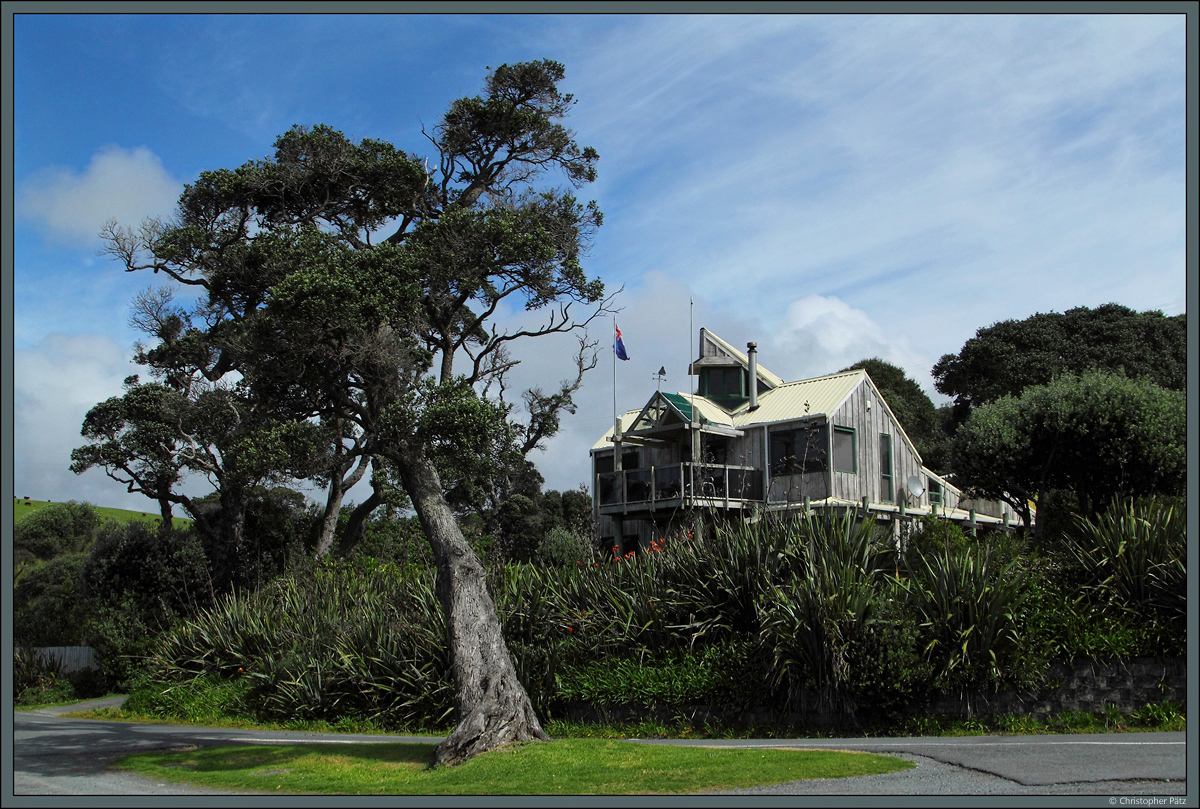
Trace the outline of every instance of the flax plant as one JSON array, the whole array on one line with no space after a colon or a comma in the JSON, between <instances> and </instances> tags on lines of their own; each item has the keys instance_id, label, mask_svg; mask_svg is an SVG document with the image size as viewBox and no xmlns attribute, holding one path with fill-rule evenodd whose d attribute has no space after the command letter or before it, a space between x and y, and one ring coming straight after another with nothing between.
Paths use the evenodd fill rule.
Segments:
<instances>
[{"instance_id":1,"label":"flax plant","mask_svg":"<svg viewBox=\"0 0 1200 809\"><path fill-rule=\"evenodd\" d=\"M386 726L435 726L447 719L452 699L441 614L430 577L401 576L388 567L365 572L320 565L313 570L275 581L253 594L233 594L166 635L156 657L157 681L164 691L187 686L190 679L215 676L228 679L246 678L251 683L244 699L258 718L270 721L305 719L336 720L353 715Z\"/></svg>"},{"instance_id":2,"label":"flax plant","mask_svg":"<svg viewBox=\"0 0 1200 809\"><path fill-rule=\"evenodd\" d=\"M886 569L881 562L874 523L856 520L851 511L838 518L810 518L796 524L794 539L783 551L792 558L793 577L773 587L769 597L762 605L762 640L772 654L772 672L775 683L788 686L791 698L802 709L812 707L824 713L839 711L853 713L855 706L850 692L852 647L865 636L884 591ZM815 705L808 705L809 697L815 697Z\"/></svg>"},{"instance_id":3,"label":"flax plant","mask_svg":"<svg viewBox=\"0 0 1200 809\"><path fill-rule=\"evenodd\" d=\"M1021 650L1019 615L1029 592L1028 581L1015 560L1004 562L1001 554L989 546L977 545L919 554L913 565L914 574L902 584L909 605L918 617L924 637L923 654L934 666L934 673L943 689L957 685L962 687L999 686L1006 662L1016 659Z\"/></svg>"},{"instance_id":4,"label":"flax plant","mask_svg":"<svg viewBox=\"0 0 1200 809\"><path fill-rule=\"evenodd\" d=\"M1172 617L1186 616L1186 516L1183 508L1177 508L1169 502L1152 498L1139 504L1129 500L1114 502L1106 512L1091 520L1076 516L1075 536L1069 536L1065 544L1067 551L1080 568L1084 577L1084 593L1094 601L1125 610L1160 610Z\"/></svg>"}]
</instances>

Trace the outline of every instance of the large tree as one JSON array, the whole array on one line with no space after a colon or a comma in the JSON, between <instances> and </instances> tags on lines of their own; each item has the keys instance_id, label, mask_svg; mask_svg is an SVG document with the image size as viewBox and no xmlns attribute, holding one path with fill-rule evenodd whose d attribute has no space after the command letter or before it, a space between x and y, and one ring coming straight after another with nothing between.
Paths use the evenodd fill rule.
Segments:
<instances>
[{"instance_id":1,"label":"large tree","mask_svg":"<svg viewBox=\"0 0 1200 809\"><path fill-rule=\"evenodd\" d=\"M1007 320L979 329L957 354L944 354L932 369L936 390L955 399L955 416L959 424L975 408L1006 395L1016 395L1029 386L1046 384L1058 376L1097 370L1150 380L1164 388L1183 391L1186 379L1187 348L1185 315L1166 317L1159 311L1138 312L1111 302L1093 309L1078 306L1061 313L1039 313L1022 320Z\"/></svg>"},{"instance_id":2,"label":"large tree","mask_svg":"<svg viewBox=\"0 0 1200 809\"><path fill-rule=\"evenodd\" d=\"M579 260L601 216L593 203L581 204L567 191L535 184L550 171L561 171L576 188L594 179L597 156L560 123L574 100L558 90L564 68L553 61L500 66L487 76L484 96L456 100L427 138L437 156L425 162L377 139L353 142L330 127L294 128L278 139L274 155L233 169L206 172L184 190L174 222L146 222L139 231L111 227L109 249L131 271L149 270L201 291L199 305L143 355L168 388L196 377L217 381L235 373L246 404L283 423L318 425L329 442L320 479L329 482L328 515L340 501L340 493L369 462L377 489L365 506L385 500L387 481L399 481L417 513L435 561L457 695L458 725L435 752L438 763L456 763L499 744L545 737L506 649L481 565L463 536L447 498L442 475L488 475L497 441L527 449L554 432L558 412L570 411L579 376L564 381L557 393L530 392L526 424L514 426L512 406L486 394L516 362L509 349L525 338L576 331L607 310L602 283L586 277ZM504 329L501 316L517 308L541 319ZM579 375L594 363L585 344L576 359Z\"/></svg>"},{"instance_id":3,"label":"large tree","mask_svg":"<svg viewBox=\"0 0 1200 809\"><path fill-rule=\"evenodd\" d=\"M1162 389L1150 381L1094 372L1061 377L1045 385L1030 386L1018 396L1006 396L975 409L956 433L951 450L957 483L970 493L1007 501L1030 528L1031 512L1028 504L1050 489L1073 492L1081 514L1095 514L1109 504L1115 495L1182 494L1186 471L1186 412L1183 392Z\"/></svg>"}]
</instances>

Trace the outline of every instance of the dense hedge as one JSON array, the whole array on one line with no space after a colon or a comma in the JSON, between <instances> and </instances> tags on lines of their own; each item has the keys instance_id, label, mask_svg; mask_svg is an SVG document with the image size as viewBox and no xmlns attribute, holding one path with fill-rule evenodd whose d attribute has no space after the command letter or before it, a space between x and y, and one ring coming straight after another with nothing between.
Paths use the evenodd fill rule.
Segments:
<instances>
[{"instance_id":1,"label":"dense hedge","mask_svg":"<svg viewBox=\"0 0 1200 809\"><path fill-rule=\"evenodd\" d=\"M920 525L899 556L890 537L852 519L767 522L665 538L635 557L570 565L509 564L492 569L490 585L520 675L543 717L554 718L572 704L766 706L877 720L959 690L1038 686L1053 658L1112 654L1150 656L1178 654L1183 633L1183 594L1176 585L1185 559L1181 520L1165 514L1172 506L1154 502L1114 506L1108 528L1086 523L1053 554L1031 552L1008 534L970 538L935 521ZM236 683L226 690L229 711L264 720L363 720L387 729L446 727L453 694L429 568L361 560L310 565L254 593L234 594L165 635L153 654L153 673L133 704L170 716L181 695L215 683ZM1149 571L1157 583L1151 592L1132 591L1128 577ZM1094 531L1125 532L1123 543L1099 545ZM1084 563L1097 571L1083 586L1070 586ZM1158 527L1152 532L1134 530L1148 521Z\"/></svg>"}]
</instances>

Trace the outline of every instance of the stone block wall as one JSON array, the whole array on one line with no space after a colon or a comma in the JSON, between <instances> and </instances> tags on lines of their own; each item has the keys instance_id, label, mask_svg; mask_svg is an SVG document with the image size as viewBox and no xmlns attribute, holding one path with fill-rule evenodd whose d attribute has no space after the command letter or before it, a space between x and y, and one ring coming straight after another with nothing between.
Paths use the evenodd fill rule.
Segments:
<instances>
[{"instance_id":1,"label":"stone block wall","mask_svg":"<svg viewBox=\"0 0 1200 809\"><path fill-rule=\"evenodd\" d=\"M993 694L969 694L941 699L931 706L931 713L965 717L1005 714L1026 715L1041 720L1059 713L1074 711L1098 714L1110 707L1126 712L1136 711L1146 705L1170 701L1186 707L1187 695L1187 671L1184 661L1135 658L1109 661L1078 660L1071 663L1056 663L1047 675L1051 686L1039 691L1006 691Z\"/></svg>"},{"instance_id":2,"label":"stone block wall","mask_svg":"<svg viewBox=\"0 0 1200 809\"><path fill-rule=\"evenodd\" d=\"M1055 664L1048 674L1048 687L1039 691L1015 690L992 693L968 693L940 698L931 704L913 705L910 716L944 716L956 718L987 718L1005 714L1024 716L1043 721L1065 712L1103 713L1110 707L1126 713L1139 710L1147 705L1170 701L1186 709L1187 695L1187 671L1185 661L1178 659L1163 660L1134 658L1106 661L1080 660ZM741 724L784 722L822 725L838 719L828 714L798 713L782 715L776 710L761 708L735 712L725 709L700 705L643 707L626 705L603 706L573 705L564 710L565 717L579 721L601 721L651 719L668 722L685 716L695 721L716 720Z\"/></svg>"}]
</instances>

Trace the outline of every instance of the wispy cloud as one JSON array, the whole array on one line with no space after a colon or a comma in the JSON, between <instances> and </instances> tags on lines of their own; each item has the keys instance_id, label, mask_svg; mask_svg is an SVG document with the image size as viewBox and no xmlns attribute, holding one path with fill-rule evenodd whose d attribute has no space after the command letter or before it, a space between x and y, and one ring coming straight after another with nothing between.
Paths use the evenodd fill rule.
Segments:
<instances>
[{"instance_id":1,"label":"wispy cloud","mask_svg":"<svg viewBox=\"0 0 1200 809\"><path fill-rule=\"evenodd\" d=\"M585 267L613 288L626 285L619 318L632 359L616 368L617 409L637 407L652 393L660 365L669 371L663 388L687 389L685 370L695 329L705 325L736 345L758 340L762 364L788 379L830 372L870 355L896 363L933 394L928 372L941 354L956 351L976 330L997 320L1103 302L1182 313L1185 293L1184 17L1163 15L629 15L455 15L122 17L159 107L131 142L111 121L101 142L145 143L149 149L102 149L85 169L45 169L21 185L20 211L58 237L93 250L99 222L114 216L130 222L169 207L180 189L155 155L178 173L237 164L269 153L271 139L294 123L326 122L354 137L381 137L426 155L419 125L434 123L451 98L478 92L486 65L544 57L562 60L578 104L568 124L601 155L599 181L579 194L598 200L606 216ZM579 410L536 461L551 488L571 487L587 475L586 450L612 421L611 323L596 324L602 359L578 396ZM512 386L551 383L570 372L571 341L530 342ZM179 109L230 138L178 137ZM36 308L49 303L46 281L18 279L18 298ZM35 346L40 334L27 322L21 340ZM125 319L110 303L94 319ZM53 265L47 260L23 264L31 275ZM48 316L44 332L63 328L61 316ZM70 62L69 45L54 39L63 63ZM116 301L123 290L93 297Z\"/></svg>"}]
</instances>

